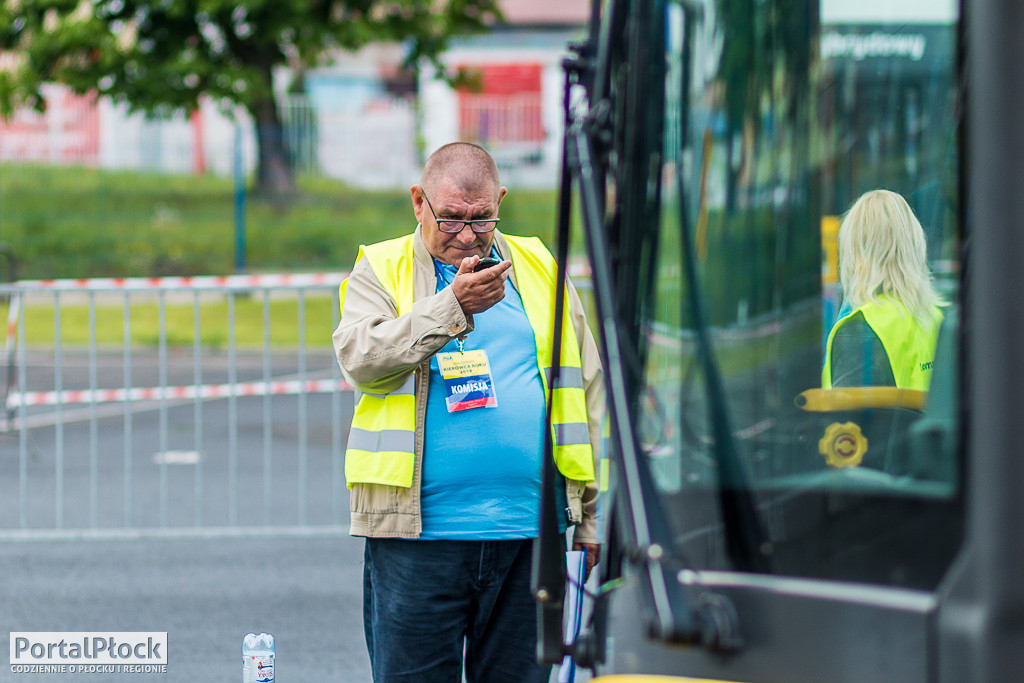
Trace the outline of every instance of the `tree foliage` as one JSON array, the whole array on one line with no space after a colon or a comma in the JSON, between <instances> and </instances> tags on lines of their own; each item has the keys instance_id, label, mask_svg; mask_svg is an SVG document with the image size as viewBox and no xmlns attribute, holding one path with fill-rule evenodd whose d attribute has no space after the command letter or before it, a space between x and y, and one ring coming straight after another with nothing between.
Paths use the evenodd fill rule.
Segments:
<instances>
[{"instance_id":1,"label":"tree foliage","mask_svg":"<svg viewBox=\"0 0 1024 683\"><path fill-rule=\"evenodd\" d=\"M283 65L301 69L317 66L338 50L354 50L373 42L400 41L407 45L407 65L412 66L427 58L437 65L452 36L483 31L500 17L496 0L0 0L0 48L7 53L0 67L0 114L9 117L18 106L43 107L40 87L47 82L64 83L79 94L94 92L130 106L134 110L159 115L197 109L200 96L244 107L256 121L259 147L259 182L262 190L279 191L293 188L272 83L274 69Z\"/></svg>"}]
</instances>

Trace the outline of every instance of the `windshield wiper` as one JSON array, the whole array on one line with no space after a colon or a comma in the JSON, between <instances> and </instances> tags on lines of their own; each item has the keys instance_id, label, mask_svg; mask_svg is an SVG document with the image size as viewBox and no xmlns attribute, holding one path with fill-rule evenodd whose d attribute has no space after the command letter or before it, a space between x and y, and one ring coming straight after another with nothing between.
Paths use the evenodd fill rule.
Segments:
<instances>
[{"instance_id":1,"label":"windshield wiper","mask_svg":"<svg viewBox=\"0 0 1024 683\"><path fill-rule=\"evenodd\" d=\"M675 173L679 203L679 225L683 265L690 308L698 342L698 357L704 376L714 440L713 449L718 475L717 493L722 516L727 554L737 570L765 573L770 567L766 556L771 550L760 522L746 476L742 466L732 429L720 372L714 359L697 271L697 266L683 174ZM694 9L686 8L687 16L680 74L680 91L686 99L690 92L691 55L696 21L689 20L697 13ZM689 100L683 100L679 121L679 141L689 140Z\"/></svg>"}]
</instances>

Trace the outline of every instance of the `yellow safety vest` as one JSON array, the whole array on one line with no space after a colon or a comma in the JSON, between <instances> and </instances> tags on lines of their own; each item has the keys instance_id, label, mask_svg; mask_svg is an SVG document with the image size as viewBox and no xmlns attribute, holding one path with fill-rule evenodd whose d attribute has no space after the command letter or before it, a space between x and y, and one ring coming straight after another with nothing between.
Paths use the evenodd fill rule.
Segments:
<instances>
[{"instance_id":1,"label":"yellow safety vest","mask_svg":"<svg viewBox=\"0 0 1024 683\"><path fill-rule=\"evenodd\" d=\"M879 338L888 357L897 388L906 389L927 390L930 384L932 368L939 328L943 317L940 308L934 307L931 327L924 327L911 317L907 310L887 297L883 297L876 301L864 304L837 321L830 332L827 342L825 360L822 375L822 388L831 388L831 366L832 346L837 330L851 317L860 311L867 323Z\"/></svg>"},{"instance_id":2,"label":"yellow safety vest","mask_svg":"<svg viewBox=\"0 0 1024 683\"><path fill-rule=\"evenodd\" d=\"M410 487L415 476L415 371L400 388L387 394L360 394L356 404L346 452L345 470L347 485L366 483ZM554 460L560 472L568 479L586 482L595 480L579 347L567 305L564 309L559 388L554 392L553 426ZM524 309L534 333L538 366L546 395L550 395L549 387L552 361L554 310L557 264L538 238L506 237ZM361 247L356 263L365 257L381 285L394 300L399 315L411 309L413 301L413 235ZM340 288L341 309L343 313L348 280Z\"/></svg>"}]
</instances>

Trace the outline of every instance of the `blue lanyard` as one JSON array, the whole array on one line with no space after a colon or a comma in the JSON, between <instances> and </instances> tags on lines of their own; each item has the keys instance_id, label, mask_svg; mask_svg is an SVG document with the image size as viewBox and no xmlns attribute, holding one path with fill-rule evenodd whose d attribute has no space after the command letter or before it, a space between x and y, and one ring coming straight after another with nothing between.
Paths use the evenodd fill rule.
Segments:
<instances>
[{"instance_id":1,"label":"blue lanyard","mask_svg":"<svg viewBox=\"0 0 1024 683\"><path fill-rule=\"evenodd\" d=\"M438 280L446 285L451 285L457 272L457 269L451 270L455 267L440 263L437 259L433 259L435 270L435 274ZM449 279L446 271L452 271ZM444 287L439 287L438 290Z\"/></svg>"}]
</instances>

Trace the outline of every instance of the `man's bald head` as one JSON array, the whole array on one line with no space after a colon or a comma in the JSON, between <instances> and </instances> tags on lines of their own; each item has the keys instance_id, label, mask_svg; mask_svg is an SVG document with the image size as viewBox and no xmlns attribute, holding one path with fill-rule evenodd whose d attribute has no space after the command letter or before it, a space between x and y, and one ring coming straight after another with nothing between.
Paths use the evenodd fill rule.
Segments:
<instances>
[{"instance_id":1,"label":"man's bald head","mask_svg":"<svg viewBox=\"0 0 1024 683\"><path fill-rule=\"evenodd\" d=\"M453 142L440 147L427 159L422 172L421 185L428 194L445 185L469 191L492 191L496 197L500 191L500 180L497 166L492 156L480 145L467 142Z\"/></svg>"}]
</instances>

